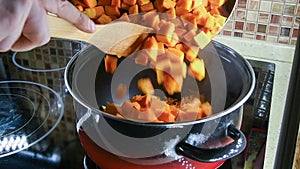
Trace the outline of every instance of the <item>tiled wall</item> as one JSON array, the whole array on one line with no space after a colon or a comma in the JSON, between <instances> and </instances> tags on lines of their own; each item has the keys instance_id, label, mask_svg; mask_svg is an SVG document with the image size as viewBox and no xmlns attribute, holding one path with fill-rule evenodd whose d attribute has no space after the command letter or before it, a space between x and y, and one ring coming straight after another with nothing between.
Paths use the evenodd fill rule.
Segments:
<instances>
[{"instance_id":1,"label":"tiled wall","mask_svg":"<svg viewBox=\"0 0 300 169\"><path fill-rule=\"evenodd\" d=\"M286 44L295 45L296 43L299 28L300 18L300 0L238 0L234 13L231 16L229 20L223 29L220 33L221 35L238 37L252 39L262 40Z\"/></svg>"}]
</instances>

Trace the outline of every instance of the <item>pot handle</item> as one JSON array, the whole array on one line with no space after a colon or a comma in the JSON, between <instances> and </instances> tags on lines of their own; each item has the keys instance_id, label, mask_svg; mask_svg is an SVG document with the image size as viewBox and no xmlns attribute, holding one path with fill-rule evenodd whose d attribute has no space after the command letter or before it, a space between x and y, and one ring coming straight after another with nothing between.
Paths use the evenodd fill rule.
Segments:
<instances>
[{"instance_id":1,"label":"pot handle","mask_svg":"<svg viewBox=\"0 0 300 169\"><path fill-rule=\"evenodd\" d=\"M189 158L195 160L202 162L215 162L228 159L233 157L239 154L245 149L247 141L245 135L238 129L232 124L230 124L227 128L227 135L233 139L235 140L231 143L223 147L210 149L206 149L193 146L189 144L184 141L182 141L176 145L176 152L179 154Z\"/></svg>"}]
</instances>

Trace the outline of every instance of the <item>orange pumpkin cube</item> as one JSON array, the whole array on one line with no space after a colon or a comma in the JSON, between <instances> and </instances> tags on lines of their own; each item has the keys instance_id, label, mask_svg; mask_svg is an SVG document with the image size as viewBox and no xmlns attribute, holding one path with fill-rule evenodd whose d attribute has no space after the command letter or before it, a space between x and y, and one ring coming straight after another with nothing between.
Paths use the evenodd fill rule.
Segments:
<instances>
[{"instance_id":1,"label":"orange pumpkin cube","mask_svg":"<svg viewBox=\"0 0 300 169\"><path fill-rule=\"evenodd\" d=\"M191 0L178 0L176 6L177 6L184 9L188 11L191 11L192 7L192 5L193 1Z\"/></svg>"},{"instance_id":2,"label":"orange pumpkin cube","mask_svg":"<svg viewBox=\"0 0 300 169\"><path fill-rule=\"evenodd\" d=\"M158 44L154 36L151 36L147 38L144 42L142 49L145 49L147 52L149 56L149 57L152 61L156 61L158 53Z\"/></svg>"},{"instance_id":3,"label":"orange pumpkin cube","mask_svg":"<svg viewBox=\"0 0 300 169\"><path fill-rule=\"evenodd\" d=\"M140 5L140 11L142 12L146 12L150 11L154 9L154 7L152 3L152 2L142 5Z\"/></svg>"},{"instance_id":4,"label":"orange pumpkin cube","mask_svg":"<svg viewBox=\"0 0 300 169\"><path fill-rule=\"evenodd\" d=\"M139 79L137 83L138 83L137 85L139 90L143 92L145 94L153 94L154 92L154 88L153 86L150 78L142 78L140 79Z\"/></svg>"},{"instance_id":5,"label":"orange pumpkin cube","mask_svg":"<svg viewBox=\"0 0 300 169\"><path fill-rule=\"evenodd\" d=\"M149 58L149 57L148 53L144 50L143 51L139 51L136 55L135 59L135 63L138 64L146 66L148 62Z\"/></svg>"},{"instance_id":6,"label":"orange pumpkin cube","mask_svg":"<svg viewBox=\"0 0 300 169\"><path fill-rule=\"evenodd\" d=\"M115 16L119 17L120 16L120 12L117 6L104 6L105 11L106 15L111 16Z\"/></svg>"},{"instance_id":7,"label":"orange pumpkin cube","mask_svg":"<svg viewBox=\"0 0 300 169\"><path fill-rule=\"evenodd\" d=\"M131 6L136 5L137 1L138 0L123 0L123 2Z\"/></svg>"},{"instance_id":8,"label":"orange pumpkin cube","mask_svg":"<svg viewBox=\"0 0 300 169\"><path fill-rule=\"evenodd\" d=\"M113 0L98 0L98 4L96 5L101 6L110 6L111 5L111 1Z\"/></svg>"},{"instance_id":9,"label":"orange pumpkin cube","mask_svg":"<svg viewBox=\"0 0 300 169\"><path fill-rule=\"evenodd\" d=\"M137 4L141 6L147 4L151 2L150 0L137 0Z\"/></svg>"},{"instance_id":10,"label":"orange pumpkin cube","mask_svg":"<svg viewBox=\"0 0 300 169\"><path fill-rule=\"evenodd\" d=\"M97 6L97 0L83 0L83 2L88 8L92 8L96 6Z\"/></svg>"},{"instance_id":11,"label":"orange pumpkin cube","mask_svg":"<svg viewBox=\"0 0 300 169\"><path fill-rule=\"evenodd\" d=\"M105 68L106 72L111 73L112 73L116 70L117 66L117 61L119 60L115 57L111 55L108 55L108 53L105 57Z\"/></svg>"},{"instance_id":12,"label":"orange pumpkin cube","mask_svg":"<svg viewBox=\"0 0 300 169\"><path fill-rule=\"evenodd\" d=\"M194 38L194 40L200 48L201 49L203 49L210 43L211 37L208 35L203 31L201 31L201 32L197 34Z\"/></svg>"},{"instance_id":13,"label":"orange pumpkin cube","mask_svg":"<svg viewBox=\"0 0 300 169\"><path fill-rule=\"evenodd\" d=\"M121 0L111 0L111 6L114 6L120 8L121 6Z\"/></svg>"},{"instance_id":14,"label":"orange pumpkin cube","mask_svg":"<svg viewBox=\"0 0 300 169\"><path fill-rule=\"evenodd\" d=\"M168 48L167 48L166 52L168 56L173 62L179 62L177 61L182 62L184 61L184 54L181 50L174 47L170 47Z\"/></svg>"},{"instance_id":15,"label":"orange pumpkin cube","mask_svg":"<svg viewBox=\"0 0 300 169\"><path fill-rule=\"evenodd\" d=\"M203 59L198 58L194 59L190 64L189 67L189 71L190 75L191 75L196 79L200 81L204 79L205 77L205 68Z\"/></svg>"},{"instance_id":16,"label":"orange pumpkin cube","mask_svg":"<svg viewBox=\"0 0 300 169\"><path fill-rule=\"evenodd\" d=\"M138 5L132 5L134 6L130 6L128 10L129 14L138 14L139 12L139 10Z\"/></svg>"}]
</instances>

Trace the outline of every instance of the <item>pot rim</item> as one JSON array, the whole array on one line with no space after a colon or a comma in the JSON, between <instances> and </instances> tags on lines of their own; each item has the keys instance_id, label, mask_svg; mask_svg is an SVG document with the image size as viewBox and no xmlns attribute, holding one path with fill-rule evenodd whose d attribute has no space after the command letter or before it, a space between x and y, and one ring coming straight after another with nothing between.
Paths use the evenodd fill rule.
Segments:
<instances>
[{"instance_id":1,"label":"pot rim","mask_svg":"<svg viewBox=\"0 0 300 169\"><path fill-rule=\"evenodd\" d=\"M68 73L70 69L80 55L82 51L86 50L86 49L93 45L89 44L85 47L83 48L72 57L65 68L64 77L65 84L73 99L74 99L80 104L88 109L92 113L96 112L100 114L96 115L101 115L107 117L123 122L141 126L165 127L168 128L182 128L183 126L196 124L199 123L205 122L219 118L224 116L238 109L249 99L253 92L255 87L256 80L254 71L251 65L247 60L234 50L231 48L219 42L212 40L213 45L218 46L223 46L221 47L232 54L232 55L240 57L245 64L250 75L251 80L251 84L249 89L245 95L244 97L234 104L230 105L229 107L222 111L215 113L214 113L210 116L196 120L171 123L164 123L146 122L134 121L129 119L121 118L109 114L104 112L99 109L97 109L90 105L82 99L81 99L73 92L72 88L69 83L68 78L69 77Z\"/></svg>"}]
</instances>

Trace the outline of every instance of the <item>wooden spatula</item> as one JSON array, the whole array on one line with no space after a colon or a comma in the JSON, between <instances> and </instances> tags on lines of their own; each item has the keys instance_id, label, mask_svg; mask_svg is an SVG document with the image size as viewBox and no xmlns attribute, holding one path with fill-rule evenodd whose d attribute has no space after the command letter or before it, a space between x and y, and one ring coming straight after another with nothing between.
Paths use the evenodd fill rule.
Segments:
<instances>
[{"instance_id":1,"label":"wooden spatula","mask_svg":"<svg viewBox=\"0 0 300 169\"><path fill-rule=\"evenodd\" d=\"M109 24L103 25L97 25L95 32L91 34L79 31L76 27L62 19L54 16L48 16L50 32L51 37L56 37L82 41L87 42L95 46L105 53L115 55L123 56L127 56L131 54L138 46L139 42L146 38L147 34L154 30L151 28L142 26L137 24L126 22L114 22Z\"/></svg>"}]
</instances>

